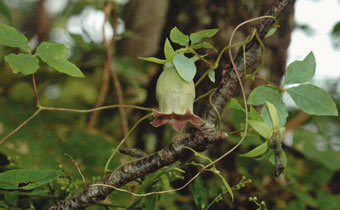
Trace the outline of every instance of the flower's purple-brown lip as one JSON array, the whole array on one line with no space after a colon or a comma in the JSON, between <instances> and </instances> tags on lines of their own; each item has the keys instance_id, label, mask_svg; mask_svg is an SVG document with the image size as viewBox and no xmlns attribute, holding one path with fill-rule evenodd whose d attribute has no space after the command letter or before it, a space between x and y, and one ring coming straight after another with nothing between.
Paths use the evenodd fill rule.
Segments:
<instances>
[{"instance_id":1,"label":"flower's purple-brown lip","mask_svg":"<svg viewBox=\"0 0 340 210\"><path fill-rule=\"evenodd\" d=\"M186 122L189 122L194 125L200 125L204 123L204 121L199 117L191 113L189 110L184 114L183 115L177 114L173 112L169 114L162 113L155 110L153 110L153 114L155 118L152 124L154 127L158 127L164 124L169 122L174 128L178 131L182 130L186 124Z\"/></svg>"}]
</instances>

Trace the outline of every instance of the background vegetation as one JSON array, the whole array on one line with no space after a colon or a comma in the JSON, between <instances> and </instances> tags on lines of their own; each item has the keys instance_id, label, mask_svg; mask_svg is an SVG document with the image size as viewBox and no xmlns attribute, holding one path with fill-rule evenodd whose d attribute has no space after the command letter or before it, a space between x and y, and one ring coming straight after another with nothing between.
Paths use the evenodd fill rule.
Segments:
<instances>
[{"instance_id":1,"label":"background vegetation","mask_svg":"<svg viewBox=\"0 0 340 210\"><path fill-rule=\"evenodd\" d=\"M244 21L265 14L273 1L220 1L140 0L120 1L88 0L84 1L66 0L60 10L53 1L41 0L24 1L16 0L6 1L0 0L0 22L12 26L27 37L32 50L45 41L63 43L69 48L68 59L83 71L84 78L70 77L57 71L41 61L39 69L35 75L40 102L43 106L88 109L104 105L123 104L157 107L155 96L155 83L161 71L160 66L137 60L137 56L163 58L163 44L175 25L186 35L203 29L218 28L220 32L208 42L219 51L226 45L235 26ZM260 136L250 133L243 144L234 152L215 165L233 189L234 202L223 186L222 178L211 172L205 172L188 187L176 192L145 197L136 197L124 192L114 192L104 201L88 209L142 208L151 209L205 209L210 203L212 209L337 209L340 204L340 163L340 117L312 116L289 105L289 114L283 146L288 162L283 175L275 178L273 164L266 160L251 159L240 156L264 142ZM44 111L0 145L0 173L15 169L52 169L45 181L40 183L22 183L11 189L4 187L4 179L0 179L0 207L16 209L45 209L83 189L103 176L104 167L111 153L135 122L145 115L145 111L130 109L107 109L99 112L83 113ZM11 53L20 53L19 49L0 45L0 139L4 137L36 111L36 100L31 76L13 73L4 57ZM290 34L294 27L293 16L293 1L278 20L280 27L276 33L264 41L267 52L265 65L260 73L260 77L279 85L286 69L286 60ZM137 193L166 190L180 187L199 171L200 166L178 164L176 170L161 170L123 188ZM136 148L150 154L168 145L176 133L170 126L152 127L150 118L140 124L125 143L123 147ZM221 129L230 133L241 130L244 122L242 110L233 108L231 104L223 114ZM235 132L225 141L212 145L202 154L214 160L236 144L240 138L240 132ZM216 87L221 79L221 72L229 58L225 54L216 73L216 82L205 79L196 90L196 95L201 95ZM324 81L311 81L322 85L332 97L339 109L340 104L339 81L335 79ZM249 24L235 35L235 42L242 42L254 30ZM112 169L132 158L128 155L118 154L108 167ZM247 96L256 87L265 84L261 79L245 82ZM206 59L212 63L218 54L212 49L200 49L200 54L210 53ZM203 106L209 102L208 97L195 104L195 113L201 116ZM196 81L206 70L205 62L197 62ZM339 29L339 23L333 29L334 46L338 47ZM103 42L103 18L106 17L106 34ZM206 160L199 159L195 162L207 164ZM85 179L79 174L77 164ZM260 113L261 107L254 106ZM242 102L241 97L234 100Z\"/></svg>"}]
</instances>

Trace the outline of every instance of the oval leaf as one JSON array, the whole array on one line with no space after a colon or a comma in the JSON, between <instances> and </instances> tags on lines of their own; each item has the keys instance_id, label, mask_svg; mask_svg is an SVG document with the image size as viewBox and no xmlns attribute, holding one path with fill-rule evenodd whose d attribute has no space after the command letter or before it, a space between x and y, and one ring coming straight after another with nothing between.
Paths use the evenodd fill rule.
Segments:
<instances>
[{"instance_id":1,"label":"oval leaf","mask_svg":"<svg viewBox=\"0 0 340 210\"><path fill-rule=\"evenodd\" d=\"M266 100L267 101L273 104L276 108L278 113L279 119L279 127L281 127L285 125L288 114L287 108L282 99L282 95L279 90L270 85L264 85L262 86L256 87L250 94L248 98L248 104L256 105L260 105L265 104ZM266 106L264 106L262 110L262 111L261 115L265 123L271 127L273 125L272 124L269 113Z\"/></svg>"},{"instance_id":2,"label":"oval leaf","mask_svg":"<svg viewBox=\"0 0 340 210\"><path fill-rule=\"evenodd\" d=\"M5 61L8 62L11 68L14 73L18 73L19 72L25 75L33 74L34 73L38 70L39 66L39 60L35 57L30 54L12 54L5 56Z\"/></svg>"},{"instance_id":3,"label":"oval leaf","mask_svg":"<svg viewBox=\"0 0 340 210\"><path fill-rule=\"evenodd\" d=\"M221 174L222 173L217 172L219 173L216 173L222 180L224 186L228 191L231 196L232 200L233 203L234 200L234 196L232 190L232 189L229 184L226 180Z\"/></svg>"},{"instance_id":4,"label":"oval leaf","mask_svg":"<svg viewBox=\"0 0 340 210\"><path fill-rule=\"evenodd\" d=\"M187 46L189 42L189 36L184 34L176 27L174 27L170 32L170 38L172 42L177 43L183 46Z\"/></svg>"},{"instance_id":5,"label":"oval leaf","mask_svg":"<svg viewBox=\"0 0 340 210\"><path fill-rule=\"evenodd\" d=\"M193 61L185 56L183 53L180 53L176 55L173 60L174 65L177 71L183 80L190 82L192 81L196 73L196 67L194 61Z\"/></svg>"},{"instance_id":6,"label":"oval leaf","mask_svg":"<svg viewBox=\"0 0 340 210\"><path fill-rule=\"evenodd\" d=\"M30 53L30 48L27 43L27 39L24 35L20 33L14 28L5 24L1 23L0 24L0 44L11 47L14 47L19 48L24 51L28 53Z\"/></svg>"},{"instance_id":7,"label":"oval leaf","mask_svg":"<svg viewBox=\"0 0 340 210\"><path fill-rule=\"evenodd\" d=\"M316 86L309 84L304 84L306 85L301 85L287 89L288 94L291 96L297 106L304 111L309 114L313 115L334 116L338 116L338 112L335 103L325 90Z\"/></svg>"},{"instance_id":8,"label":"oval leaf","mask_svg":"<svg viewBox=\"0 0 340 210\"><path fill-rule=\"evenodd\" d=\"M215 83L215 72L213 69L209 71L208 76L211 82Z\"/></svg>"},{"instance_id":9,"label":"oval leaf","mask_svg":"<svg viewBox=\"0 0 340 210\"><path fill-rule=\"evenodd\" d=\"M275 33L277 30L277 26L274 26L270 28L268 32L265 36L265 38L272 36L274 33L275 35Z\"/></svg>"},{"instance_id":10,"label":"oval leaf","mask_svg":"<svg viewBox=\"0 0 340 210\"><path fill-rule=\"evenodd\" d=\"M163 64L164 65L166 61L164 60L153 57L138 57L138 59L150 62L159 64Z\"/></svg>"},{"instance_id":11,"label":"oval leaf","mask_svg":"<svg viewBox=\"0 0 340 210\"><path fill-rule=\"evenodd\" d=\"M285 77L284 84L291 84L302 83L310 81L313 77L315 73L316 64L315 59L313 52L311 52L301 61L295 61L290 64L287 68Z\"/></svg>"},{"instance_id":12,"label":"oval leaf","mask_svg":"<svg viewBox=\"0 0 340 210\"><path fill-rule=\"evenodd\" d=\"M166 60L167 61L171 62L172 61L174 56L175 56L175 52L171 45L170 41L167 38L164 45L164 53Z\"/></svg>"},{"instance_id":13,"label":"oval leaf","mask_svg":"<svg viewBox=\"0 0 340 210\"><path fill-rule=\"evenodd\" d=\"M194 44L200 41L201 39L206 38L210 38L216 34L219 30L220 29L209 29L200 31L190 34L191 45L192 44Z\"/></svg>"},{"instance_id":14,"label":"oval leaf","mask_svg":"<svg viewBox=\"0 0 340 210\"><path fill-rule=\"evenodd\" d=\"M192 45L193 50L194 49L198 49L202 48L213 49L216 53L217 51L210 43L206 42L201 42L203 43L197 44Z\"/></svg>"},{"instance_id":15,"label":"oval leaf","mask_svg":"<svg viewBox=\"0 0 340 210\"><path fill-rule=\"evenodd\" d=\"M279 119L277 111L274 105L271 103L267 101L266 100L266 104L271 118L273 126L273 129L277 129L279 125Z\"/></svg>"},{"instance_id":16,"label":"oval leaf","mask_svg":"<svg viewBox=\"0 0 340 210\"><path fill-rule=\"evenodd\" d=\"M258 113L252 105L250 105L249 117L250 119L255 121L259 121L263 122L264 121L260 114Z\"/></svg>"},{"instance_id":17,"label":"oval leaf","mask_svg":"<svg viewBox=\"0 0 340 210\"><path fill-rule=\"evenodd\" d=\"M259 134L266 139L269 139L271 137L272 133L272 129L269 127L263 122L251 120L249 120L249 125Z\"/></svg>"},{"instance_id":18,"label":"oval leaf","mask_svg":"<svg viewBox=\"0 0 340 210\"><path fill-rule=\"evenodd\" d=\"M245 157L249 157L251 158L259 156L263 154L267 151L268 147L268 145L267 141L262 144L258 146L252 150L244 154L242 154L239 156Z\"/></svg>"},{"instance_id":19,"label":"oval leaf","mask_svg":"<svg viewBox=\"0 0 340 210\"><path fill-rule=\"evenodd\" d=\"M245 110L237 99L233 98L230 98L230 99L227 104L226 107L230 109L234 109L243 111L244 113L245 111Z\"/></svg>"},{"instance_id":20,"label":"oval leaf","mask_svg":"<svg viewBox=\"0 0 340 210\"><path fill-rule=\"evenodd\" d=\"M35 188L41 185L46 184L53 181L59 177L62 173L62 171L60 170L49 170L27 169L13 169L15 170L10 170L0 173L0 188L5 189L19 189L30 190Z\"/></svg>"},{"instance_id":21,"label":"oval leaf","mask_svg":"<svg viewBox=\"0 0 340 210\"><path fill-rule=\"evenodd\" d=\"M58 71L74 77L84 77L83 73L82 73L78 67L66 59L67 53L68 55L68 50L66 46L63 44L46 42L42 42L38 47L36 51L36 55L40 57L42 61L46 63L50 66L54 68Z\"/></svg>"}]
</instances>

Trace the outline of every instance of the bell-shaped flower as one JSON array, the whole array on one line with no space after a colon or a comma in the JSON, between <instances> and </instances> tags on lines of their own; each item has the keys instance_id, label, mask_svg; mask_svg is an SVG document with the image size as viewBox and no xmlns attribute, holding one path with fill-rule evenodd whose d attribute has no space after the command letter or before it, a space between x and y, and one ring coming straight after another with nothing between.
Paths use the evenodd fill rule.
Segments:
<instances>
[{"instance_id":1,"label":"bell-shaped flower","mask_svg":"<svg viewBox=\"0 0 340 210\"><path fill-rule=\"evenodd\" d=\"M156 90L156 98L158 102L159 107L159 111L154 110L154 120L151 124L155 127L158 127L168 122L178 131L183 129L187 121L194 125L199 125L203 124L203 120L199 117L193 114L193 107L195 96L195 87L193 81L189 82L185 81L180 77L175 68L170 62L164 64L164 69L157 81Z\"/></svg>"}]
</instances>

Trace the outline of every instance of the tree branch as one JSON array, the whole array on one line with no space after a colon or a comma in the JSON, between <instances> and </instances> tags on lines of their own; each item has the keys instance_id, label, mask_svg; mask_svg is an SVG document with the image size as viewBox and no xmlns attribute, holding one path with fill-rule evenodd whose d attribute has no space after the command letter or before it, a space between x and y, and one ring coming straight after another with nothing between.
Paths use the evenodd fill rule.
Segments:
<instances>
[{"instance_id":1,"label":"tree branch","mask_svg":"<svg viewBox=\"0 0 340 210\"><path fill-rule=\"evenodd\" d=\"M219 133L215 132L215 126L217 122L217 113L211 105L206 106L207 111L205 115L206 121L204 125L191 129L190 135L176 136L171 144L165 148L153 154L147 156L134 162L124 165L116 170L112 175L105 177L97 183L102 184L111 185L117 187L121 187L127 183L145 175L153 172L163 167L171 164L178 160L184 161L193 154L185 147L190 147L197 151L204 151L208 145L220 141L225 140L227 136L225 133ZM87 189L74 195L70 198L59 203L49 209L84 209L99 200L105 199L112 189L107 187L90 185ZM227 102L239 86L236 74L232 71L232 67L229 63L222 72L223 78L216 91L212 100L218 111L221 113ZM246 49L247 67L256 64L261 57L261 51L258 42L255 40L247 44ZM267 14L277 18L291 0L277 0ZM275 21L269 18L260 22L257 27L259 36L262 39ZM243 76L243 56L241 50L236 57L235 62L239 75Z\"/></svg>"}]
</instances>

